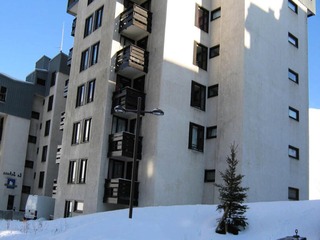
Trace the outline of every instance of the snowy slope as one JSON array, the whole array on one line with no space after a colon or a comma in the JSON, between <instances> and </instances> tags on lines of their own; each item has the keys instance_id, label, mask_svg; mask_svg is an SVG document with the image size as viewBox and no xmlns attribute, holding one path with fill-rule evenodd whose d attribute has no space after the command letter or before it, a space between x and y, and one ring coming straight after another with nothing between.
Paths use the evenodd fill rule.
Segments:
<instances>
[{"instance_id":1,"label":"snowy slope","mask_svg":"<svg viewBox=\"0 0 320 240\"><path fill-rule=\"evenodd\" d=\"M320 200L315 201L283 202L255 203L248 204L250 208L246 215L249 221L249 227L243 232L236 236L230 234L226 235L221 235L215 234L216 220L222 214L216 211L216 206L210 205L177 206L163 207L135 208L133 214L133 219L128 219L128 210L124 210L100 213L66 219L59 219L52 221L32 221L24 222L0 220L0 239L49 239L70 240L74 239L81 240L94 240L98 239L115 240L217 240L227 239L248 240L278 239L286 236L290 236L294 235L295 228L299 230L299 235L305 237L309 240L320 240Z\"/></svg>"}]
</instances>

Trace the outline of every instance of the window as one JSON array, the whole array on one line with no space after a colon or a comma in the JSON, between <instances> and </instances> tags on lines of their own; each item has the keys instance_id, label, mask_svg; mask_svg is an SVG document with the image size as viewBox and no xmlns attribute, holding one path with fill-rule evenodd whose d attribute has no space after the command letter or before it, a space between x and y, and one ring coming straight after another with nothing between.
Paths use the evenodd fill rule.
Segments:
<instances>
[{"instance_id":1,"label":"window","mask_svg":"<svg viewBox=\"0 0 320 240\"><path fill-rule=\"evenodd\" d=\"M46 162L47 158L47 154L48 146L43 146L42 153L41 162Z\"/></svg>"},{"instance_id":2,"label":"window","mask_svg":"<svg viewBox=\"0 0 320 240\"><path fill-rule=\"evenodd\" d=\"M83 142L89 142L91 127L91 118L89 119L84 120L83 138Z\"/></svg>"},{"instance_id":3,"label":"window","mask_svg":"<svg viewBox=\"0 0 320 240\"><path fill-rule=\"evenodd\" d=\"M68 199L65 203L64 218L67 218L72 216L72 208L73 210L72 204L73 206L72 201L68 201Z\"/></svg>"},{"instance_id":4,"label":"window","mask_svg":"<svg viewBox=\"0 0 320 240\"><path fill-rule=\"evenodd\" d=\"M211 170L205 170L204 181L205 182L215 182L215 170L213 169L209 169Z\"/></svg>"},{"instance_id":5,"label":"window","mask_svg":"<svg viewBox=\"0 0 320 240\"><path fill-rule=\"evenodd\" d=\"M22 188L22 193L29 194L30 194L31 190L31 187L29 186L23 185Z\"/></svg>"},{"instance_id":6,"label":"window","mask_svg":"<svg viewBox=\"0 0 320 240\"><path fill-rule=\"evenodd\" d=\"M221 17L221 8L220 7L212 11L211 12L211 21L215 20L216 19Z\"/></svg>"},{"instance_id":7,"label":"window","mask_svg":"<svg viewBox=\"0 0 320 240\"><path fill-rule=\"evenodd\" d=\"M208 48L203 45L200 44L195 42L194 56L194 60L193 64L204 70L207 70L207 62Z\"/></svg>"},{"instance_id":8,"label":"window","mask_svg":"<svg viewBox=\"0 0 320 240\"><path fill-rule=\"evenodd\" d=\"M99 29L97 28L101 27L102 23L103 9L103 5L102 7L98 9L95 13L94 26L94 30Z\"/></svg>"},{"instance_id":9,"label":"window","mask_svg":"<svg viewBox=\"0 0 320 240\"><path fill-rule=\"evenodd\" d=\"M299 189L290 187L288 189L288 199L293 200L299 200Z\"/></svg>"},{"instance_id":10,"label":"window","mask_svg":"<svg viewBox=\"0 0 320 240\"><path fill-rule=\"evenodd\" d=\"M198 151L203 152L204 142L204 127L196 124L194 123L190 123L189 128L189 143L188 148L194 150Z\"/></svg>"},{"instance_id":11,"label":"window","mask_svg":"<svg viewBox=\"0 0 320 240\"><path fill-rule=\"evenodd\" d=\"M72 142L72 144L79 144L80 142L80 122L77 122L73 124Z\"/></svg>"},{"instance_id":12,"label":"window","mask_svg":"<svg viewBox=\"0 0 320 240\"><path fill-rule=\"evenodd\" d=\"M87 86L88 87L87 94L87 100L86 98L87 103L93 102L94 98L95 84L95 80L91 80L91 82L90 80Z\"/></svg>"},{"instance_id":13,"label":"window","mask_svg":"<svg viewBox=\"0 0 320 240\"><path fill-rule=\"evenodd\" d=\"M37 78L36 83L37 84L43 86L47 85L46 84L46 80L39 78Z\"/></svg>"},{"instance_id":14,"label":"window","mask_svg":"<svg viewBox=\"0 0 320 240\"><path fill-rule=\"evenodd\" d=\"M200 84L193 81L192 80L191 89L191 106L197 108L198 108L204 111L205 109L205 101L206 95L205 97L206 91L206 87Z\"/></svg>"},{"instance_id":15,"label":"window","mask_svg":"<svg viewBox=\"0 0 320 240\"><path fill-rule=\"evenodd\" d=\"M87 49L86 50L82 52L81 56L80 71L82 71L88 68L89 66L89 48Z\"/></svg>"},{"instance_id":16,"label":"window","mask_svg":"<svg viewBox=\"0 0 320 240\"><path fill-rule=\"evenodd\" d=\"M48 112L52 110L53 105L53 101L54 97L53 95L49 97L48 105L47 110Z\"/></svg>"},{"instance_id":17,"label":"window","mask_svg":"<svg viewBox=\"0 0 320 240\"><path fill-rule=\"evenodd\" d=\"M85 86L84 84L80 86L79 86L77 90L76 106L77 107L84 105L84 103L85 97L84 99L85 93Z\"/></svg>"},{"instance_id":18,"label":"window","mask_svg":"<svg viewBox=\"0 0 320 240\"><path fill-rule=\"evenodd\" d=\"M289 80L290 80L298 84L299 82L299 74L294 71L290 69L288 69L288 76Z\"/></svg>"},{"instance_id":19,"label":"window","mask_svg":"<svg viewBox=\"0 0 320 240\"><path fill-rule=\"evenodd\" d=\"M298 13L298 8L297 4L292 1L293 0L288 0L288 4L289 10L290 8L293 12Z\"/></svg>"},{"instance_id":20,"label":"window","mask_svg":"<svg viewBox=\"0 0 320 240\"><path fill-rule=\"evenodd\" d=\"M288 42L292 44L293 45L298 48L298 38L293 35L294 34L288 33Z\"/></svg>"},{"instance_id":21,"label":"window","mask_svg":"<svg viewBox=\"0 0 320 240\"><path fill-rule=\"evenodd\" d=\"M202 30L208 33L209 23L209 11L202 7L198 5L196 5L196 19L195 25Z\"/></svg>"},{"instance_id":22,"label":"window","mask_svg":"<svg viewBox=\"0 0 320 240\"><path fill-rule=\"evenodd\" d=\"M79 178L78 182L82 184L86 182L86 178L87 164L87 159L81 159L80 161L79 174Z\"/></svg>"},{"instance_id":23,"label":"window","mask_svg":"<svg viewBox=\"0 0 320 240\"><path fill-rule=\"evenodd\" d=\"M45 172L43 171L41 171L39 177L38 189L39 188L43 188L44 180Z\"/></svg>"},{"instance_id":24,"label":"window","mask_svg":"<svg viewBox=\"0 0 320 240\"><path fill-rule=\"evenodd\" d=\"M298 121L299 121L299 111L291 107L289 107L289 116L290 118L295 120Z\"/></svg>"},{"instance_id":25,"label":"window","mask_svg":"<svg viewBox=\"0 0 320 240\"><path fill-rule=\"evenodd\" d=\"M127 119L122 118L114 116L113 118L112 127L112 133L116 133L120 132L127 131Z\"/></svg>"},{"instance_id":26,"label":"window","mask_svg":"<svg viewBox=\"0 0 320 240\"><path fill-rule=\"evenodd\" d=\"M40 118L40 113L38 112L32 111L31 114L31 118L39 120Z\"/></svg>"},{"instance_id":27,"label":"window","mask_svg":"<svg viewBox=\"0 0 320 240\"><path fill-rule=\"evenodd\" d=\"M0 86L0 100L1 102L5 102L6 101L7 89L6 87L2 86Z\"/></svg>"},{"instance_id":28,"label":"window","mask_svg":"<svg viewBox=\"0 0 320 240\"><path fill-rule=\"evenodd\" d=\"M84 37L88 36L92 31L93 29L93 14L91 15L86 19L85 24Z\"/></svg>"},{"instance_id":29,"label":"window","mask_svg":"<svg viewBox=\"0 0 320 240\"><path fill-rule=\"evenodd\" d=\"M97 63L98 61L99 46L99 42L97 43L92 46L91 47L91 57L90 64L91 66Z\"/></svg>"},{"instance_id":30,"label":"window","mask_svg":"<svg viewBox=\"0 0 320 240\"><path fill-rule=\"evenodd\" d=\"M48 136L50 132L50 128L51 122L50 120L47 120L45 125L45 129L44 136Z\"/></svg>"},{"instance_id":31,"label":"window","mask_svg":"<svg viewBox=\"0 0 320 240\"><path fill-rule=\"evenodd\" d=\"M71 184L76 183L76 178L77 162L74 160L73 160L69 162L69 166L68 177L67 183Z\"/></svg>"},{"instance_id":32,"label":"window","mask_svg":"<svg viewBox=\"0 0 320 240\"><path fill-rule=\"evenodd\" d=\"M213 97L218 96L218 84L210 86L208 88L208 98L209 98Z\"/></svg>"},{"instance_id":33,"label":"window","mask_svg":"<svg viewBox=\"0 0 320 240\"><path fill-rule=\"evenodd\" d=\"M74 212L81 213L83 212L83 209L84 203L80 201L75 201L74 204Z\"/></svg>"},{"instance_id":34,"label":"window","mask_svg":"<svg viewBox=\"0 0 320 240\"><path fill-rule=\"evenodd\" d=\"M51 77L50 87L54 86L55 85L56 77L56 72L52 72Z\"/></svg>"},{"instance_id":35,"label":"window","mask_svg":"<svg viewBox=\"0 0 320 240\"><path fill-rule=\"evenodd\" d=\"M88 1L87 5L91 4L94 0L88 0Z\"/></svg>"},{"instance_id":36,"label":"window","mask_svg":"<svg viewBox=\"0 0 320 240\"><path fill-rule=\"evenodd\" d=\"M206 137L207 139L216 138L217 136L217 126L213 126L211 127L207 127L207 129L206 133L207 133Z\"/></svg>"},{"instance_id":37,"label":"window","mask_svg":"<svg viewBox=\"0 0 320 240\"><path fill-rule=\"evenodd\" d=\"M210 48L209 53L209 58L213 58L217 56L219 56L220 52L220 45L216 45L216 46Z\"/></svg>"},{"instance_id":38,"label":"window","mask_svg":"<svg viewBox=\"0 0 320 240\"><path fill-rule=\"evenodd\" d=\"M26 160L25 163L25 168L28 168L33 169L33 161L29 160Z\"/></svg>"},{"instance_id":39,"label":"window","mask_svg":"<svg viewBox=\"0 0 320 240\"><path fill-rule=\"evenodd\" d=\"M299 159L299 149L290 145L288 147L288 153L289 157L296 159Z\"/></svg>"},{"instance_id":40,"label":"window","mask_svg":"<svg viewBox=\"0 0 320 240\"><path fill-rule=\"evenodd\" d=\"M30 143L34 143L35 144L37 140L37 137L35 136L29 135L28 138L28 142Z\"/></svg>"}]
</instances>

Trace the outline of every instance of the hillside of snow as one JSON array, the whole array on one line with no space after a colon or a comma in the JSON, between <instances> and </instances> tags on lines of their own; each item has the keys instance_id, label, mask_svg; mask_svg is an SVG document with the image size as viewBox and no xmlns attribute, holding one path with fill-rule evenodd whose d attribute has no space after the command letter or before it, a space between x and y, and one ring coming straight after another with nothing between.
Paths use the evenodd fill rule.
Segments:
<instances>
[{"instance_id":1,"label":"hillside of snow","mask_svg":"<svg viewBox=\"0 0 320 240\"><path fill-rule=\"evenodd\" d=\"M128 218L128 210L112 211L65 219L59 219L51 221L30 221L24 222L0 220L0 239L31 240L37 239L82 240L158 240L231 240L235 239L240 240L262 240L266 239L274 240L295 234L295 229L298 229L300 237L305 237L309 240L320 240L320 200L302 201L255 203L248 204L249 209L246 214L249 223L249 227L238 235L220 235L215 233L216 223L216 219L220 217L222 213L216 211L216 205L197 205L179 206L134 208L132 220Z\"/></svg>"}]
</instances>

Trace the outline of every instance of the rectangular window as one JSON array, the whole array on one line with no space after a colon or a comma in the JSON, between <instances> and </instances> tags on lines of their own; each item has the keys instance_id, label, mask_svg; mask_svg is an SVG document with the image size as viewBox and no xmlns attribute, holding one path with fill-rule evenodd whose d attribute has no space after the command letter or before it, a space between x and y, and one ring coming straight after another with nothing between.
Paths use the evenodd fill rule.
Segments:
<instances>
[{"instance_id":1,"label":"rectangular window","mask_svg":"<svg viewBox=\"0 0 320 240\"><path fill-rule=\"evenodd\" d=\"M220 7L216 9L212 11L211 12L211 21L212 21L221 17L221 8Z\"/></svg>"},{"instance_id":2,"label":"rectangular window","mask_svg":"<svg viewBox=\"0 0 320 240\"><path fill-rule=\"evenodd\" d=\"M56 79L56 72L54 72L56 71L52 72L51 76L51 80L50 85L51 87L55 85Z\"/></svg>"},{"instance_id":3,"label":"rectangular window","mask_svg":"<svg viewBox=\"0 0 320 240\"><path fill-rule=\"evenodd\" d=\"M47 154L48 146L43 146L42 151L41 163L42 162L46 162L47 158Z\"/></svg>"},{"instance_id":4,"label":"rectangular window","mask_svg":"<svg viewBox=\"0 0 320 240\"><path fill-rule=\"evenodd\" d=\"M67 183L71 184L76 183L76 176L77 166L77 162L74 160L73 160L69 162L68 178L68 179Z\"/></svg>"},{"instance_id":5,"label":"rectangular window","mask_svg":"<svg viewBox=\"0 0 320 240\"><path fill-rule=\"evenodd\" d=\"M49 97L48 105L47 110L48 112L52 110L53 105L53 101L54 97L53 95Z\"/></svg>"},{"instance_id":6,"label":"rectangular window","mask_svg":"<svg viewBox=\"0 0 320 240\"><path fill-rule=\"evenodd\" d=\"M216 45L216 46L210 48L209 53L209 58L213 58L219 56L220 54L220 45Z\"/></svg>"},{"instance_id":7,"label":"rectangular window","mask_svg":"<svg viewBox=\"0 0 320 240\"><path fill-rule=\"evenodd\" d=\"M77 107L84 105L85 95L85 86L84 84L80 86L79 86L77 90L76 106Z\"/></svg>"},{"instance_id":8,"label":"rectangular window","mask_svg":"<svg viewBox=\"0 0 320 240\"><path fill-rule=\"evenodd\" d=\"M215 170L213 169L209 169L211 170L205 170L204 181L205 182L215 182Z\"/></svg>"},{"instance_id":9,"label":"rectangular window","mask_svg":"<svg viewBox=\"0 0 320 240\"><path fill-rule=\"evenodd\" d=\"M30 194L31 190L31 187L29 186L23 185L22 188L22 193L29 194Z\"/></svg>"},{"instance_id":10,"label":"rectangular window","mask_svg":"<svg viewBox=\"0 0 320 240\"><path fill-rule=\"evenodd\" d=\"M200 84L193 81L192 80L191 89L191 106L197 108L201 109L201 110L205 111L205 107L206 91L206 87Z\"/></svg>"},{"instance_id":11,"label":"rectangular window","mask_svg":"<svg viewBox=\"0 0 320 240\"><path fill-rule=\"evenodd\" d=\"M291 107L289 107L289 113L288 113L290 118L295 120L298 121L299 121L299 111Z\"/></svg>"},{"instance_id":12,"label":"rectangular window","mask_svg":"<svg viewBox=\"0 0 320 240\"><path fill-rule=\"evenodd\" d=\"M97 63L98 61L99 46L99 42L97 43L92 46L91 47L91 55L90 64L91 66Z\"/></svg>"},{"instance_id":13,"label":"rectangular window","mask_svg":"<svg viewBox=\"0 0 320 240\"><path fill-rule=\"evenodd\" d=\"M288 199L291 200L299 200L299 189L290 187L288 189Z\"/></svg>"},{"instance_id":14,"label":"rectangular window","mask_svg":"<svg viewBox=\"0 0 320 240\"><path fill-rule=\"evenodd\" d=\"M296 159L299 159L299 149L290 145L288 147L288 153L289 157Z\"/></svg>"},{"instance_id":15,"label":"rectangular window","mask_svg":"<svg viewBox=\"0 0 320 240\"><path fill-rule=\"evenodd\" d=\"M37 84L43 86L47 85L46 84L46 80L39 78L37 78L36 83Z\"/></svg>"},{"instance_id":16,"label":"rectangular window","mask_svg":"<svg viewBox=\"0 0 320 240\"><path fill-rule=\"evenodd\" d=\"M120 132L127 131L127 119L122 118L114 116L113 118L112 127L112 134Z\"/></svg>"},{"instance_id":17,"label":"rectangular window","mask_svg":"<svg viewBox=\"0 0 320 240\"><path fill-rule=\"evenodd\" d=\"M298 42L298 38L292 34L290 33L288 33L288 42L292 44L293 45L298 48L299 46Z\"/></svg>"},{"instance_id":18,"label":"rectangular window","mask_svg":"<svg viewBox=\"0 0 320 240\"><path fill-rule=\"evenodd\" d=\"M37 140L37 137L35 136L29 135L28 138L28 142L31 143L35 144Z\"/></svg>"},{"instance_id":19,"label":"rectangular window","mask_svg":"<svg viewBox=\"0 0 320 240\"><path fill-rule=\"evenodd\" d=\"M29 160L26 160L25 163L25 168L28 168L33 169L33 164L34 166L33 161Z\"/></svg>"},{"instance_id":20,"label":"rectangular window","mask_svg":"<svg viewBox=\"0 0 320 240\"><path fill-rule=\"evenodd\" d=\"M74 212L81 213L83 212L84 203L80 201L75 201L74 204Z\"/></svg>"},{"instance_id":21,"label":"rectangular window","mask_svg":"<svg viewBox=\"0 0 320 240\"><path fill-rule=\"evenodd\" d=\"M84 37L88 36L92 31L93 29L93 14L91 15L86 19L85 24Z\"/></svg>"},{"instance_id":22,"label":"rectangular window","mask_svg":"<svg viewBox=\"0 0 320 240\"><path fill-rule=\"evenodd\" d=\"M72 217L72 212L73 206L72 201L67 201L69 200L65 201L65 207L64 214L64 218Z\"/></svg>"},{"instance_id":23,"label":"rectangular window","mask_svg":"<svg viewBox=\"0 0 320 240\"><path fill-rule=\"evenodd\" d=\"M288 0L288 4L289 10L290 8L293 12L298 13L298 8L297 4L292 1L293 0Z\"/></svg>"},{"instance_id":24,"label":"rectangular window","mask_svg":"<svg viewBox=\"0 0 320 240\"><path fill-rule=\"evenodd\" d=\"M80 71L82 71L88 68L89 66L89 48L87 49L86 50L82 52L81 56Z\"/></svg>"},{"instance_id":25,"label":"rectangular window","mask_svg":"<svg viewBox=\"0 0 320 240\"><path fill-rule=\"evenodd\" d=\"M44 136L48 136L50 132L50 128L51 122L50 120L47 120L45 125L45 129Z\"/></svg>"},{"instance_id":26,"label":"rectangular window","mask_svg":"<svg viewBox=\"0 0 320 240\"><path fill-rule=\"evenodd\" d=\"M196 14L195 25L202 30L208 33L209 25L209 11L202 7L198 5L196 5Z\"/></svg>"},{"instance_id":27,"label":"rectangular window","mask_svg":"<svg viewBox=\"0 0 320 240\"><path fill-rule=\"evenodd\" d=\"M97 28L101 27L102 23L103 11L103 5L102 7L98 9L95 13L94 26L94 30L99 29Z\"/></svg>"},{"instance_id":28,"label":"rectangular window","mask_svg":"<svg viewBox=\"0 0 320 240\"><path fill-rule=\"evenodd\" d=\"M73 124L72 142L72 144L79 144L80 142L80 126L81 128L80 122L77 122Z\"/></svg>"},{"instance_id":29,"label":"rectangular window","mask_svg":"<svg viewBox=\"0 0 320 240\"><path fill-rule=\"evenodd\" d=\"M83 136L83 142L89 142L91 127L91 121L92 119L91 118L89 119L84 120Z\"/></svg>"},{"instance_id":30,"label":"rectangular window","mask_svg":"<svg viewBox=\"0 0 320 240\"><path fill-rule=\"evenodd\" d=\"M206 136L207 139L216 138L217 136L217 126L213 126L211 127L207 127Z\"/></svg>"},{"instance_id":31,"label":"rectangular window","mask_svg":"<svg viewBox=\"0 0 320 240\"><path fill-rule=\"evenodd\" d=\"M208 88L208 98L214 97L218 96L218 84L210 86Z\"/></svg>"},{"instance_id":32,"label":"rectangular window","mask_svg":"<svg viewBox=\"0 0 320 240\"><path fill-rule=\"evenodd\" d=\"M41 171L39 177L38 189L39 188L43 188L44 180L45 172L43 171Z\"/></svg>"},{"instance_id":33,"label":"rectangular window","mask_svg":"<svg viewBox=\"0 0 320 240\"><path fill-rule=\"evenodd\" d=\"M32 111L31 114L31 118L39 120L40 118L40 113L38 112Z\"/></svg>"},{"instance_id":34,"label":"rectangular window","mask_svg":"<svg viewBox=\"0 0 320 240\"><path fill-rule=\"evenodd\" d=\"M90 80L87 86L88 90L87 88L87 100L86 98L87 103L93 102L94 98L95 84L95 80L91 80L91 82Z\"/></svg>"},{"instance_id":35,"label":"rectangular window","mask_svg":"<svg viewBox=\"0 0 320 240\"><path fill-rule=\"evenodd\" d=\"M1 102L5 102L6 101L7 89L6 87L2 86L0 86L0 100Z\"/></svg>"},{"instance_id":36,"label":"rectangular window","mask_svg":"<svg viewBox=\"0 0 320 240\"><path fill-rule=\"evenodd\" d=\"M194 59L193 64L204 70L207 70L207 62L208 52L208 48L201 44L195 42L194 48Z\"/></svg>"},{"instance_id":37,"label":"rectangular window","mask_svg":"<svg viewBox=\"0 0 320 240\"><path fill-rule=\"evenodd\" d=\"M204 127L197 124L193 123L190 122L189 129L189 141L188 148L194 150L198 151L203 152L204 146Z\"/></svg>"},{"instance_id":38,"label":"rectangular window","mask_svg":"<svg viewBox=\"0 0 320 240\"><path fill-rule=\"evenodd\" d=\"M289 80L290 80L298 84L299 82L299 74L294 71L290 69L288 69L288 76Z\"/></svg>"},{"instance_id":39,"label":"rectangular window","mask_svg":"<svg viewBox=\"0 0 320 240\"><path fill-rule=\"evenodd\" d=\"M87 159L81 159L80 162L79 173L79 177L78 182L82 184L86 182L86 178L87 166Z\"/></svg>"}]
</instances>

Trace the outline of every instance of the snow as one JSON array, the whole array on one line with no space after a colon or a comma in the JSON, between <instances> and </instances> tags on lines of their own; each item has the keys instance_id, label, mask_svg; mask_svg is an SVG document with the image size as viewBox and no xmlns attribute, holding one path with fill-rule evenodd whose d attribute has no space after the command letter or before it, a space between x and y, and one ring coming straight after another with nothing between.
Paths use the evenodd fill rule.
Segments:
<instances>
[{"instance_id":1,"label":"snow","mask_svg":"<svg viewBox=\"0 0 320 240\"><path fill-rule=\"evenodd\" d=\"M157 207L133 208L133 219L128 219L128 209L122 210L99 213L78 217L58 219L51 221L27 221L25 222L0 220L0 239L29 240L44 240L49 239L70 240L74 239L81 240L98 240L102 239L107 240L223 240L259 240L270 239L274 240L288 236L294 236L297 228L301 237L305 237L309 240L320 240L320 200L312 201L299 201L256 203L248 203L249 209L246 214L249 223L249 227L238 235L226 234L228 235L220 235L215 233L216 221L223 213L216 211L216 205L196 205Z\"/></svg>"}]
</instances>

